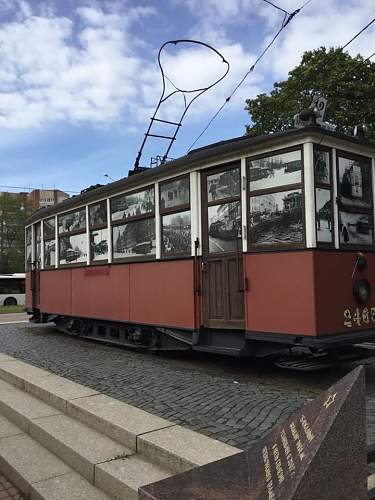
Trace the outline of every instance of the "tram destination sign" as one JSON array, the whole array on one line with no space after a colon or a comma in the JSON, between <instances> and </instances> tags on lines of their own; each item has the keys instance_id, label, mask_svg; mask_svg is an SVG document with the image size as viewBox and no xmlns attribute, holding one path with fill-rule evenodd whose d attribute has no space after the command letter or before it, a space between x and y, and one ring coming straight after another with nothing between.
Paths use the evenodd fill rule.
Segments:
<instances>
[{"instance_id":1,"label":"tram destination sign","mask_svg":"<svg viewBox=\"0 0 375 500\"><path fill-rule=\"evenodd\" d=\"M366 423L364 370L359 366L313 401L307 403L304 407L285 422L274 428L271 433L252 448L232 456L143 487L139 491L139 500L165 500L173 498L181 500L203 499L208 500L313 500L352 499L361 500L367 498Z\"/></svg>"}]
</instances>

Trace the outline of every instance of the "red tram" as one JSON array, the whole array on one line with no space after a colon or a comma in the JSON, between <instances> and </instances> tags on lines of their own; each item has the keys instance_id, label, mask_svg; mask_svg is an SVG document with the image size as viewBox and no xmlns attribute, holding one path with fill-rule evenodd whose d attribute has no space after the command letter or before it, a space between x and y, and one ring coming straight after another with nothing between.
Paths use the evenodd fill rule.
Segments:
<instances>
[{"instance_id":1,"label":"red tram","mask_svg":"<svg viewBox=\"0 0 375 500\"><path fill-rule=\"evenodd\" d=\"M245 136L197 149L181 158L81 194L35 213L26 227L26 308L36 322L55 322L57 328L69 333L100 340L151 349L176 349L183 348L242 356L262 356L295 346L304 347L314 352L338 350L375 337L375 307L374 170L375 147L363 139L344 135L315 125L255 138Z\"/></svg>"}]
</instances>

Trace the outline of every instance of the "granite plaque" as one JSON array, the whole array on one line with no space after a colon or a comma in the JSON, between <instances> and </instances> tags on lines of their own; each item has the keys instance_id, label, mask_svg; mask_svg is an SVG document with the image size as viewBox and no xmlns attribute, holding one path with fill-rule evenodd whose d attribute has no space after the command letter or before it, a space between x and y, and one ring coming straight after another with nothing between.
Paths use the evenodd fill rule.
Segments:
<instances>
[{"instance_id":1,"label":"granite plaque","mask_svg":"<svg viewBox=\"0 0 375 500\"><path fill-rule=\"evenodd\" d=\"M252 448L232 456L140 488L138 498L142 500L185 500L189 499L214 500L359 500L367 499L367 480L364 368L359 366L314 400L308 403L285 422L275 427L271 433Z\"/></svg>"}]
</instances>

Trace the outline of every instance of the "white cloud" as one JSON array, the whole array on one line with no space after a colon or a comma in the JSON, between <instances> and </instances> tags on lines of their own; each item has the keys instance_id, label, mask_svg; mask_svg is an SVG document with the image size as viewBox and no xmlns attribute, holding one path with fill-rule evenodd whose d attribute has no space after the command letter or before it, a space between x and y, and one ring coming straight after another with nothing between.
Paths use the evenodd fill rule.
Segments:
<instances>
[{"instance_id":1,"label":"white cloud","mask_svg":"<svg viewBox=\"0 0 375 500\"><path fill-rule=\"evenodd\" d=\"M12 13L11 21L0 25L0 127L17 129L34 127L59 120L74 122L88 122L101 125L122 121L130 132L139 124L145 125L152 114L161 90L161 79L154 55L155 51L147 45L137 24L144 20L157 22L164 14L151 7L112 1L81 0L70 17L56 16L51 0L47 0L32 4L26 0L0 0L0 12ZM190 120L205 119L218 109L245 73L280 24L283 15L260 0L169 0L172 4L188 11L195 22L191 23L189 35L214 45L231 64L231 72L222 82L196 101L189 115ZM231 109L243 109L245 99L261 91L265 84L287 76L288 72L299 62L303 52L324 45L340 45L367 23L373 13L373 0L333 0L329 4L324 0L313 0L306 9L296 16L261 63L241 87L231 101ZM223 73L224 66L216 56L190 46L178 46L178 53L169 47L162 59L168 74L179 87L194 88L210 83ZM374 27L361 36L351 47L351 53L360 52L367 56L373 49ZM182 111L182 101L180 94L167 102L161 116L171 120L177 119ZM278 4L290 11L301 5L297 0L279 0ZM239 41L238 32L239 28L258 35L249 41L244 36Z\"/></svg>"}]
</instances>

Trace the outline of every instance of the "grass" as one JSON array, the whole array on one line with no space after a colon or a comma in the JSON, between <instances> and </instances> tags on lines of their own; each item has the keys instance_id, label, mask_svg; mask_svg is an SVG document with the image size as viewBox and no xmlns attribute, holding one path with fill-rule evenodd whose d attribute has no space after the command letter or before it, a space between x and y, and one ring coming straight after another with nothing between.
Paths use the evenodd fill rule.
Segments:
<instances>
[{"instance_id":1,"label":"grass","mask_svg":"<svg viewBox=\"0 0 375 500\"><path fill-rule=\"evenodd\" d=\"M19 313L25 312L25 307L21 305L16 305L18 306L0 306L0 314Z\"/></svg>"}]
</instances>

